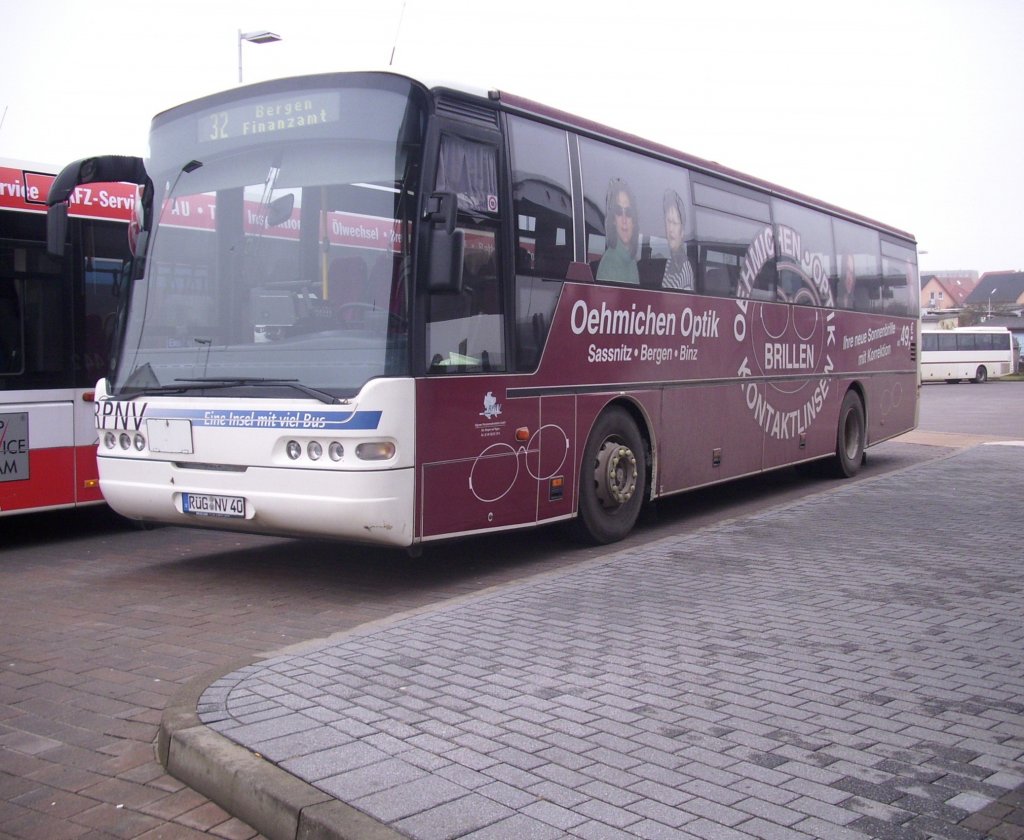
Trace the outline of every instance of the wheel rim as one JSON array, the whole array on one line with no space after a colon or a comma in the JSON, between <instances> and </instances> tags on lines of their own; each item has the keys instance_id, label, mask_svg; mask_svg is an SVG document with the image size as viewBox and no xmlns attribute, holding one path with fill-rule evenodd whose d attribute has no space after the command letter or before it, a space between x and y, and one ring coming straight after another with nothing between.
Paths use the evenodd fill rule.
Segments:
<instances>
[{"instance_id":1,"label":"wheel rim","mask_svg":"<svg viewBox=\"0 0 1024 840\"><path fill-rule=\"evenodd\" d=\"M608 440L603 445L598 453L595 474L596 494L603 507L608 508L618 507L628 502L634 495L637 484L637 463L635 455L629 447L623 444Z\"/></svg>"}]
</instances>

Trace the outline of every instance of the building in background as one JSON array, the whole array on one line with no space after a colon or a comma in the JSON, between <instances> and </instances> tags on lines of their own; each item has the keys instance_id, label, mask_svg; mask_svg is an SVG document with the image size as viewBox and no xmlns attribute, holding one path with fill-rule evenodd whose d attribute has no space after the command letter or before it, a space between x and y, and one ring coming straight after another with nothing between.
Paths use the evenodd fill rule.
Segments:
<instances>
[{"instance_id":1,"label":"building in background","mask_svg":"<svg viewBox=\"0 0 1024 840\"><path fill-rule=\"evenodd\" d=\"M977 271L941 271L921 274L921 305L922 313L950 310L958 310L963 307L967 298L977 285L979 279Z\"/></svg>"},{"instance_id":2,"label":"building in background","mask_svg":"<svg viewBox=\"0 0 1024 840\"><path fill-rule=\"evenodd\" d=\"M972 323L983 323L987 326L1006 326L1011 332L1018 348L1024 348L1024 271L995 271L983 273L975 288L965 301L966 314L970 314L969 318L961 317L961 326L968 320Z\"/></svg>"},{"instance_id":3,"label":"building in background","mask_svg":"<svg viewBox=\"0 0 1024 840\"><path fill-rule=\"evenodd\" d=\"M1024 271L997 271L984 273L973 290L963 304L984 311L986 315L1019 315L1024 308Z\"/></svg>"}]
</instances>

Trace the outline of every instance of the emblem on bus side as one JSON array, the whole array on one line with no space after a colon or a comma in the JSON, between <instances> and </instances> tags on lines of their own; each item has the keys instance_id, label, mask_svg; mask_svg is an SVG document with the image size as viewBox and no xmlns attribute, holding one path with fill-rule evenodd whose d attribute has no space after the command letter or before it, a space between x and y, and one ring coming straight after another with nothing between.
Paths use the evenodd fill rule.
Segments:
<instances>
[{"instance_id":1,"label":"emblem on bus side","mask_svg":"<svg viewBox=\"0 0 1024 840\"><path fill-rule=\"evenodd\" d=\"M488 391L483 400L484 410L479 415L491 419L501 415L501 406L492 392Z\"/></svg>"}]
</instances>

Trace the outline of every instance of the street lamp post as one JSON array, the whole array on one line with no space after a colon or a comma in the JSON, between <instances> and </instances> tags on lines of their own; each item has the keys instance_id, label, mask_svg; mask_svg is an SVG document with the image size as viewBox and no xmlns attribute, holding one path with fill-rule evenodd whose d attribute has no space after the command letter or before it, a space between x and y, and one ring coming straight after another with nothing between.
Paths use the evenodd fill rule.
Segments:
<instances>
[{"instance_id":1,"label":"street lamp post","mask_svg":"<svg viewBox=\"0 0 1024 840\"><path fill-rule=\"evenodd\" d=\"M997 288L993 288L990 292L988 298L988 314L986 320L990 320L992 316L992 296L997 290Z\"/></svg>"},{"instance_id":2,"label":"street lamp post","mask_svg":"<svg viewBox=\"0 0 1024 840\"><path fill-rule=\"evenodd\" d=\"M242 47L243 40L257 44L263 44L270 43L282 40L281 36L266 30L262 30L247 32L242 32L239 28L238 33L238 81L240 85L243 80Z\"/></svg>"}]
</instances>

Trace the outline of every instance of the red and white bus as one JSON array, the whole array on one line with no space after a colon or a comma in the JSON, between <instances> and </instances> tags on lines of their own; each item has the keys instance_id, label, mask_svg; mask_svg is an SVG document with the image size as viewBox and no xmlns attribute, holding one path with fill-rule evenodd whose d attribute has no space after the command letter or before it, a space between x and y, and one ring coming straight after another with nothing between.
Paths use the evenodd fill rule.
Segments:
<instances>
[{"instance_id":1,"label":"red and white bus","mask_svg":"<svg viewBox=\"0 0 1024 840\"><path fill-rule=\"evenodd\" d=\"M98 184L80 187L72 201L66 258L57 259L48 253L46 235L46 199L56 168L0 159L0 516L101 502L96 461L96 436L92 397L96 380L107 373L116 312L118 281L128 253L127 225L137 187L127 184Z\"/></svg>"},{"instance_id":2,"label":"red and white bus","mask_svg":"<svg viewBox=\"0 0 1024 840\"><path fill-rule=\"evenodd\" d=\"M143 171L143 226L121 351L111 377L97 385L100 479L113 508L135 519L276 534L309 535L416 549L431 541L572 519L585 539L609 543L629 533L643 504L671 494L794 464L828 459L843 476L857 471L865 448L916 426L919 385L916 246L905 232L682 153L505 93L434 87L391 73L349 73L292 78L242 87L179 106L155 117ZM61 176L69 185L95 178L106 158L73 163Z\"/></svg>"}]
</instances>

